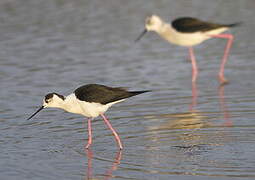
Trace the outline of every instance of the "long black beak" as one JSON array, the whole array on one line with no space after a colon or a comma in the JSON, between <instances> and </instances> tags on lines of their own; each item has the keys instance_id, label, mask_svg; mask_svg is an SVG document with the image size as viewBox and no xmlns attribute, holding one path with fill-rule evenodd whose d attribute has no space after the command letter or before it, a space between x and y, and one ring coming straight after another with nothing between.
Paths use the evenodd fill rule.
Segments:
<instances>
[{"instance_id":1,"label":"long black beak","mask_svg":"<svg viewBox=\"0 0 255 180\"><path fill-rule=\"evenodd\" d=\"M138 37L135 41L136 42L137 42L148 32L147 29L144 29L144 30Z\"/></svg>"},{"instance_id":2,"label":"long black beak","mask_svg":"<svg viewBox=\"0 0 255 180\"><path fill-rule=\"evenodd\" d=\"M30 116L27 120L29 120L33 117L39 112L43 109L45 108L42 106L35 112L35 113Z\"/></svg>"}]
</instances>

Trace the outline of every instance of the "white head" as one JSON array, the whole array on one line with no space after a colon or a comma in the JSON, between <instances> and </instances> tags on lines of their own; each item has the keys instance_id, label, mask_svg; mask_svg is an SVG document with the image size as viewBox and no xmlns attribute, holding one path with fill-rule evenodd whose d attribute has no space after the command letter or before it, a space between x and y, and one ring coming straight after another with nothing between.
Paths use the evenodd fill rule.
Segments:
<instances>
[{"instance_id":1,"label":"white head","mask_svg":"<svg viewBox=\"0 0 255 180\"><path fill-rule=\"evenodd\" d=\"M145 21L145 27L147 31L156 31L156 32L160 30L163 24L163 23L162 19L158 16L157 15L153 15L148 17L147 17Z\"/></svg>"},{"instance_id":2,"label":"white head","mask_svg":"<svg viewBox=\"0 0 255 180\"><path fill-rule=\"evenodd\" d=\"M49 107L62 108L63 102L65 99L65 97L59 94L55 93L50 93L46 95L43 101L43 105L33 114L28 118L28 120L32 118L34 116L40 111L45 108Z\"/></svg>"},{"instance_id":3,"label":"white head","mask_svg":"<svg viewBox=\"0 0 255 180\"><path fill-rule=\"evenodd\" d=\"M43 106L44 108L48 107L52 107L61 108L62 105L64 100L65 100L65 97L62 95L55 93L50 93L46 95L43 101Z\"/></svg>"},{"instance_id":4,"label":"white head","mask_svg":"<svg viewBox=\"0 0 255 180\"><path fill-rule=\"evenodd\" d=\"M161 29L163 25L164 24L162 19L158 16L157 15L154 15L147 17L145 21L145 28L144 30L138 37L135 41L136 42L140 40L148 31L154 31L159 32Z\"/></svg>"}]
</instances>

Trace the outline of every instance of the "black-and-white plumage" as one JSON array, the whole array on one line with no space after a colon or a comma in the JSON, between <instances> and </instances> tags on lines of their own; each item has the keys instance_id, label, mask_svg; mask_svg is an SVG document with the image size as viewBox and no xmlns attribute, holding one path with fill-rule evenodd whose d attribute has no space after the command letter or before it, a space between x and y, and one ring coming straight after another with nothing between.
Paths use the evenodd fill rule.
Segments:
<instances>
[{"instance_id":1,"label":"black-and-white plumage","mask_svg":"<svg viewBox=\"0 0 255 180\"><path fill-rule=\"evenodd\" d=\"M76 89L73 93L65 97L57 93L50 93L46 95L43 101L43 105L34 113L27 119L30 119L43 109L49 107L53 107L63 109L68 112L74 113L76 114L80 114L89 118L88 123L89 138L88 143L86 147L87 148L89 147L92 141L91 132L92 132L91 127L91 119L92 119L100 115L102 116L104 120L107 125L112 131L119 145L120 149L122 149L122 145L119 137L107 119L104 114L112 105L123 101L127 98L140 94L144 93L149 91L128 91L122 88L115 88L97 84L89 84L80 87Z\"/></svg>"},{"instance_id":2,"label":"black-and-white plumage","mask_svg":"<svg viewBox=\"0 0 255 180\"><path fill-rule=\"evenodd\" d=\"M188 47L192 65L192 82L195 82L197 78L198 70L196 61L194 53L192 47L201 43L206 40L213 38L220 38L229 39L225 50L220 69L219 74L219 79L222 85L228 81L224 77L224 67L227 61L228 54L232 44L233 39L233 35L229 34L222 34L230 28L240 25L240 23L224 24L220 24L203 21L195 18L189 17L183 17L175 19L171 23L167 23L160 18L158 15L153 15L146 18L145 25L145 29L138 37L135 41L139 40L149 31L153 31L155 32L170 43L175 44L181 46Z\"/></svg>"},{"instance_id":3,"label":"black-and-white plumage","mask_svg":"<svg viewBox=\"0 0 255 180\"><path fill-rule=\"evenodd\" d=\"M154 15L147 17L145 23L145 29L141 35L136 39L136 41L140 40L145 33L149 31L154 31L160 35L163 38L172 43L177 45L190 47L201 43L206 40L212 38L213 35L217 35L227 30L231 27L235 27L241 23L223 24L219 24L203 21L195 18L189 17L184 17L178 18L174 20L169 24L162 20L159 16L155 15Z\"/></svg>"}]
</instances>

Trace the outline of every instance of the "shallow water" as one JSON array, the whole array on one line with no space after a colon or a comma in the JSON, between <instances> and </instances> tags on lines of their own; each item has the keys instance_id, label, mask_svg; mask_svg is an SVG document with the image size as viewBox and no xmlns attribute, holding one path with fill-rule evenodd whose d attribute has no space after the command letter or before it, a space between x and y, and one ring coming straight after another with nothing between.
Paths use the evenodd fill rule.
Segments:
<instances>
[{"instance_id":1,"label":"shallow water","mask_svg":"<svg viewBox=\"0 0 255 180\"><path fill-rule=\"evenodd\" d=\"M0 5L0 82L1 86L0 123L0 171L1 179L34 179L38 180L75 179L136 179L147 180L176 178L181 179L223 179L237 178L255 179L255 120L255 94L254 27L254 1L210 0L171 1L167 0L159 1L121 1L113 0L107 1L92 0L29 0L25 1L11 0L1 0ZM225 73L230 82L227 86L219 87L216 77L225 44L225 40L210 40L195 48L200 71L197 87L193 87L193 96L191 81L191 67L186 49L168 44L153 33L148 33L138 44L133 42L143 29L144 18L153 12L169 19L179 16L193 16L218 22L230 22L243 21L244 25L231 31L236 37ZM154 91L130 99L111 108L107 114L113 126L120 135L124 144L124 150L119 153L113 137L100 118L93 121L93 145L91 151L85 151L84 146L87 140L86 121L83 117L54 109L48 109L43 111L30 121L25 120L41 105L42 97L49 92L57 92L67 95L80 85L90 83L99 83L112 86L130 87L131 91L149 89Z\"/></svg>"}]
</instances>

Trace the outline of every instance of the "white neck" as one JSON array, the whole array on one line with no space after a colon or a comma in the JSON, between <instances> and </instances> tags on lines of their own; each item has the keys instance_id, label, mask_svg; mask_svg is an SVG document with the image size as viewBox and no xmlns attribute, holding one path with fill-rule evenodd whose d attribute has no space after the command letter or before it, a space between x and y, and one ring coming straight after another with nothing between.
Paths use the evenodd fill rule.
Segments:
<instances>
[{"instance_id":1,"label":"white neck","mask_svg":"<svg viewBox=\"0 0 255 180\"><path fill-rule=\"evenodd\" d=\"M166 34L168 36L172 34L170 33L174 30L171 25L163 22L162 23L161 29L160 27L156 32L163 37L164 36L165 38Z\"/></svg>"},{"instance_id":2,"label":"white neck","mask_svg":"<svg viewBox=\"0 0 255 180\"><path fill-rule=\"evenodd\" d=\"M175 43L179 41L178 39L181 33L177 32L171 25L172 24L169 24L162 22L162 27L156 31L162 38L172 43L177 44Z\"/></svg>"},{"instance_id":3,"label":"white neck","mask_svg":"<svg viewBox=\"0 0 255 180\"><path fill-rule=\"evenodd\" d=\"M65 111L77 114L82 114L83 112L78 102L77 101L76 96L73 94L71 94L67 96L60 104L59 108L64 109Z\"/></svg>"}]
</instances>

